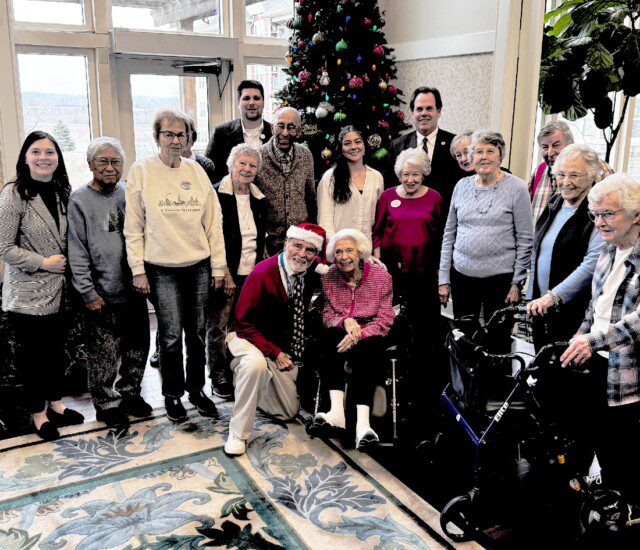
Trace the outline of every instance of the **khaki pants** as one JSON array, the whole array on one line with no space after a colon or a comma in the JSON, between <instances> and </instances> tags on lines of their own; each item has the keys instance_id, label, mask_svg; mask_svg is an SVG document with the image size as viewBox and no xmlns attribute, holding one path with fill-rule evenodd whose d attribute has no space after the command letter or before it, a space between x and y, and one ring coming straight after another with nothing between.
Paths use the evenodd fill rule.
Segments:
<instances>
[{"instance_id":1,"label":"khaki pants","mask_svg":"<svg viewBox=\"0 0 640 550\"><path fill-rule=\"evenodd\" d=\"M297 365L290 371L280 371L277 367L275 361L266 357L252 344L248 341L238 337L235 332L231 332L227 338L229 350L234 358L231 362L231 369L233 373L235 401L233 412L230 422L229 431L243 439L248 439L254 428L255 417L257 408L274 417L281 420L291 420L298 414L300 403L296 383L298 371Z\"/></svg>"}]
</instances>

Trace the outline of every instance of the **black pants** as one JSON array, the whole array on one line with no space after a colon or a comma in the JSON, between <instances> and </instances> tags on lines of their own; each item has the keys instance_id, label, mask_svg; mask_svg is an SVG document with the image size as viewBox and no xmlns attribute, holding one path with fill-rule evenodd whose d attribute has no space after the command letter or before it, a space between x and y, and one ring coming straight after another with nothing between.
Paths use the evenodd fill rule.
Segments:
<instances>
[{"instance_id":1,"label":"black pants","mask_svg":"<svg viewBox=\"0 0 640 550\"><path fill-rule=\"evenodd\" d=\"M9 311L9 318L13 324L16 341L16 365L22 379L25 392L25 408L32 413L40 412L45 409L46 401L57 401L62 398L65 369L65 323L63 314L59 313L48 315L28 315Z\"/></svg>"},{"instance_id":2,"label":"black pants","mask_svg":"<svg viewBox=\"0 0 640 550\"><path fill-rule=\"evenodd\" d=\"M373 336L362 339L354 347L343 353L337 353L337 345L347 334L343 328L326 328L323 335L324 361L323 373L328 390L344 390L346 381L345 366L345 361L349 361L352 372L349 384L349 390L356 404L371 406L376 385L379 379L384 359L385 341L383 337Z\"/></svg>"},{"instance_id":3,"label":"black pants","mask_svg":"<svg viewBox=\"0 0 640 550\"><path fill-rule=\"evenodd\" d=\"M583 426L582 435L590 441L597 455L602 471L603 482L607 488L620 490L627 499L636 505L640 505L640 402L619 406L608 406L606 398L606 373L608 369L608 360L596 354L592 359L589 366L594 372L599 382L599 400L592 405L590 414Z\"/></svg>"},{"instance_id":4,"label":"black pants","mask_svg":"<svg viewBox=\"0 0 640 550\"><path fill-rule=\"evenodd\" d=\"M471 314L479 320L481 308L483 312L485 324L497 309L506 307L505 300L509 292L513 276L512 274L504 274L481 278L464 275L451 268L451 281L454 316L458 318Z\"/></svg>"}]
</instances>

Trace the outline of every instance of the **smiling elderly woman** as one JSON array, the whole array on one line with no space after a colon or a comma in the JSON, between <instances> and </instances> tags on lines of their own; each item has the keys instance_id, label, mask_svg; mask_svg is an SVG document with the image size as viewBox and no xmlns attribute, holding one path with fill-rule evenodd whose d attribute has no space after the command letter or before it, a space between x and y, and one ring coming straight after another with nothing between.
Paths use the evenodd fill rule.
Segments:
<instances>
[{"instance_id":1,"label":"smiling elderly woman","mask_svg":"<svg viewBox=\"0 0 640 550\"><path fill-rule=\"evenodd\" d=\"M504 157L505 143L501 133L481 129L472 135L469 151L476 174L461 179L455 187L444 233L440 263L440 280L439 293L441 302L446 305L452 293L454 300L453 308L455 317L471 315L478 319L482 308L486 322L495 310L507 303L519 302L521 288L526 278L530 260L533 233L530 202L526 185L523 180L501 170L500 163Z\"/></svg>"},{"instance_id":2,"label":"smiling elderly woman","mask_svg":"<svg viewBox=\"0 0 640 550\"><path fill-rule=\"evenodd\" d=\"M590 215L605 244L597 262L592 283L592 296L584 320L561 359L563 365L588 363L589 370L595 373L600 384L597 388L599 399L590 408L591 416L582 420L589 430L588 436L595 445L603 476L610 488L629 491L625 496L636 505L640 504L640 477L637 466L640 457L640 324L640 183L626 174L615 174L607 177L591 189L588 196Z\"/></svg>"},{"instance_id":3,"label":"smiling elderly woman","mask_svg":"<svg viewBox=\"0 0 640 550\"><path fill-rule=\"evenodd\" d=\"M597 152L585 145L570 144L559 154L552 170L560 192L552 197L536 225L527 299L532 300L527 307L529 313L534 316L533 339L536 350L549 343L570 339L583 317L590 298L589 287L597 259L603 246L602 238L589 218L586 198L593 185L603 177Z\"/></svg>"},{"instance_id":4,"label":"smiling elderly woman","mask_svg":"<svg viewBox=\"0 0 640 550\"><path fill-rule=\"evenodd\" d=\"M381 267L363 261L371 254L370 240L361 232L354 229L345 229L336 233L327 245L327 257L333 264L323 279L324 308L323 313L326 377L330 395L331 407L327 413L318 413L314 419L316 426L327 425L337 428L345 428L344 396L345 380L344 364L347 359L353 371L349 385L357 407L356 448L362 450L379 442L377 434L370 427L369 418L376 382L379 376L386 337L395 319L392 307L392 277Z\"/></svg>"},{"instance_id":5,"label":"smiling elderly woman","mask_svg":"<svg viewBox=\"0 0 640 550\"><path fill-rule=\"evenodd\" d=\"M227 269L219 201L204 170L195 161L181 157L187 142L188 117L179 111L165 110L156 114L153 124L153 134L160 151L156 156L134 162L129 172L126 188L126 209L124 230L128 262L132 272L134 287L145 296L151 293L157 316L160 339L160 368L167 415L172 421L183 421L188 416L180 398L187 389L190 401L203 416L213 416L217 412L214 403L204 394L206 329L205 316L209 286L213 277L215 287L222 287L230 277ZM182 345L184 331L187 351L186 378L184 373Z\"/></svg>"}]
</instances>

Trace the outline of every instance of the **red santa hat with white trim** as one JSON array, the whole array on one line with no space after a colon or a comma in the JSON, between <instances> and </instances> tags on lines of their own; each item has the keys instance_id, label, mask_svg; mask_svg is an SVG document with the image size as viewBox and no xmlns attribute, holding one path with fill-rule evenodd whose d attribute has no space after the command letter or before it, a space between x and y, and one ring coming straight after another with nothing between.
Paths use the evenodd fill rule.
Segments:
<instances>
[{"instance_id":1,"label":"red santa hat with white trim","mask_svg":"<svg viewBox=\"0 0 640 550\"><path fill-rule=\"evenodd\" d=\"M326 232L322 227L316 224L308 222L303 222L294 226L290 226L286 234L287 238L293 238L302 240L316 247L318 251L318 255L321 259L323 263L326 262L325 248L326 242Z\"/></svg>"}]
</instances>

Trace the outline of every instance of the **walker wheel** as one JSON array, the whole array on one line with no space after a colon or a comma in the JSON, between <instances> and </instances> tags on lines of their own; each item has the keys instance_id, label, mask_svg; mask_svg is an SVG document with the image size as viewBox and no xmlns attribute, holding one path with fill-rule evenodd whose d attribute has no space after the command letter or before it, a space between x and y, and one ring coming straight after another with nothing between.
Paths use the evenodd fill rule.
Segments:
<instances>
[{"instance_id":1,"label":"walker wheel","mask_svg":"<svg viewBox=\"0 0 640 550\"><path fill-rule=\"evenodd\" d=\"M478 529L474 520L474 514L473 503L469 494L465 494L454 498L448 502L442 511L440 518L440 524L443 531L453 542L464 542L470 540Z\"/></svg>"}]
</instances>

